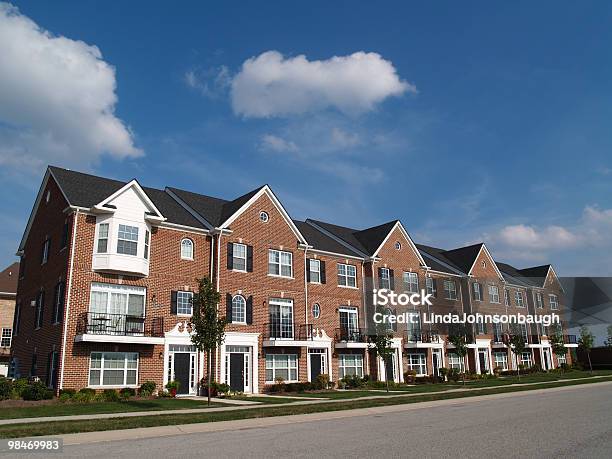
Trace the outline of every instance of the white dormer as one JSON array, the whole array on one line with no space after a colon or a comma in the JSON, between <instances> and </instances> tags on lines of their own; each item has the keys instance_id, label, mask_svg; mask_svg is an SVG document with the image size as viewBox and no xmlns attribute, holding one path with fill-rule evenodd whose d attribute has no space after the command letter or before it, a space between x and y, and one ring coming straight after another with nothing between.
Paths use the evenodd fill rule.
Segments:
<instances>
[{"instance_id":1,"label":"white dormer","mask_svg":"<svg viewBox=\"0 0 612 459\"><path fill-rule=\"evenodd\" d=\"M93 213L97 213L92 267L94 271L110 272L141 276L148 276L149 270L151 235L152 224L158 223L165 220L153 203L135 180L134 180L92 208Z\"/></svg>"}]
</instances>

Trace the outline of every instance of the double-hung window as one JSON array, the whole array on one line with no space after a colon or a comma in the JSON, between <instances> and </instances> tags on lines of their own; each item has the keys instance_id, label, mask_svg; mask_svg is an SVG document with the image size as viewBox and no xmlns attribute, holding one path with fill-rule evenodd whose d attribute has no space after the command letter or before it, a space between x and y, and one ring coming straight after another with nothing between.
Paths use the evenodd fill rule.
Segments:
<instances>
[{"instance_id":1,"label":"double-hung window","mask_svg":"<svg viewBox=\"0 0 612 459\"><path fill-rule=\"evenodd\" d=\"M503 352L499 351L493 353L494 361L494 368L497 368L501 370L508 370L508 357L507 352Z\"/></svg>"},{"instance_id":2,"label":"double-hung window","mask_svg":"<svg viewBox=\"0 0 612 459\"><path fill-rule=\"evenodd\" d=\"M339 360L339 378L341 379L348 376L356 376L363 377L363 356L358 354L339 354L338 358Z\"/></svg>"},{"instance_id":3,"label":"double-hung window","mask_svg":"<svg viewBox=\"0 0 612 459\"><path fill-rule=\"evenodd\" d=\"M298 371L297 354L266 354L266 382L270 383L274 382L278 379L281 379L286 382L296 382L298 379Z\"/></svg>"},{"instance_id":4,"label":"double-hung window","mask_svg":"<svg viewBox=\"0 0 612 459\"><path fill-rule=\"evenodd\" d=\"M321 271L320 260L316 259L309 259L308 265L309 267L309 274L310 282L315 283L321 283Z\"/></svg>"},{"instance_id":5,"label":"double-hung window","mask_svg":"<svg viewBox=\"0 0 612 459\"><path fill-rule=\"evenodd\" d=\"M293 253L271 249L269 251L269 274L278 276L291 278L293 276L292 265L292 254Z\"/></svg>"},{"instance_id":6,"label":"double-hung window","mask_svg":"<svg viewBox=\"0 0 612 459\"><path fill-rule=\"evenodd\" d=\"M118 230L117 253L122 254L135 256L137 255L138 237L138 227L120 224Z\"/></svg>"},{"instance_id":7,"label":"double-hung window","mask_svg":"<svg viewBox=\"0 0 612 459\"><path fill-rule=\"evenodd\" d=\"M145 232L144 245L144 258L148 260L149 259L150 241L150 233L147 229Z\"/></svg>"},{"instance_id":8,"label":"double-hung window","mask_svg":"<svg viewBox=\"0 0 612 459\"><path fill-rule=\"evenodd\" d=\"M464 359L457 354L449 351L448 356L448 360L449 366L450 368L458 370L459 372L463 372L464 368Z\"/></svg>"},{"instance_id":9,"label":"double-hung window","mask_svg":"<svg viewBox=\"0 0 612 459\"><path fill-rule=\"evenodd\" d=\"M482 301L482 297L481 284L476 282L472 284L474 300L478 301Z\"/></svg>"},{"instance_id":10,"label":"double-hung window","mask_svg":"<svg viewBox=\"0 0 612 459\"><path fill-rule=\"evenodd\" d=\"M380 268L380 284L379 288L382 289L391 289L391 280L390 269L388 268Z\"/></svg>"},{"instance_id":11,"label":"double-hung window","mask_svg":"<svg viewBox=\"0 0 612 459\"><path fill-rule=\"evenodd\" d=\"M247 267L247 247L245 244L237 243L233 243L232 254L232 269L240 271L246 271Z\"/></svg>"},{"instance_id":12,"label":"double-hung window","mask_svg":"<svg viewBox=\"0 0 612 459\"><path fill-rule=\"evenodd\" d=\"M190 316L193 314L193 303L192 305L193 297L193 292L187 291L177 291L177 315L181 315Z\"/></svg>"},{"instance_id":13,"label":"double-hung window","mask_svg":"<svg viewBox=\"0 0 612 459\"><path fill-rule=\"evenodd\" d=\"M44 312L45 292L41 289L38 296L36 301L35 318L35 329L41 328L43 323Z\"/></svg>"},{"instance_id":14,"label":"double-hung window","mask_svg":"<svg viewBox=\"0 0 612 459\"><path fill-rule=\"evenodd\" d=\"M410 293L418 293L419 287L418 274L413 272L404 272L403 275L404 286L406 291Z\"/></svg>"},{"instance_id":15,"label":"double-hung window","mask_svg":"<svg viewBox=\"0 0 612 459\"><path fill-rule=\"evenodd\" d=\"M451 300L456 300L457 298L456 283L452 280L448 280L448 279L444 281L444 284L445 298Z\"/></svg>"},{"instance_id":16,"label":"double-hung window","mask_svg":"<svg viewBox=\"0 0 612 459\"><path fill-rule=\"evenodd\" d=\"M97 251L97 253L107 253L108 249L109 227L109 223L101 223L98 227Z\"/></svg>"},{"instance_id":17,"label":"double-hung window","mask_svg":"<svg viewBox=\"0 0 612 459\"><path fill-rule=\"evenodd\" d=\"M504 289L504 296L505 306L510 306L510 297L508 289Z\"/></svg>"},{"instance_id":18,"label":"double-hung window","mask_svg":"<svg viewBox=\"0 0 612 459\"><path fill-rule=\"evenodd\" d=\"M488 289L489 291L489 302L492 303L500 303L499 290L498 286L494 285L489 285Z\"/></svg>"},{"instance_id":19,"label":"double-hung window","mask_svg":"<svg viewBox=\"0 0 612 459\"><path fill-rule=\"evenodd\" d=\"M50 240L48 237L44 242L43 244L41 258L41 264L43 264L47 263L49 255L50 245Z\"/></svg>"},{"instance_id":20,"label":"double-hung window","mask_svg":"<svg viewBox=\"0 0 612 459\"><path fill-rule=\"evenodd\" d=\"M556 295L552 294L550 294L549 297L550 309L553 310L558 310L558 299Z\"/></svg>"},{"instance_id":21,"label":"double-hung window","mask_svg":"<svg viewBox=\"0 0 612 459\"><path fill-rule=\"evenodd\" d=\"M530 368L532 365L532 359L531 352L523 352L521 355L520 363L526 368Z\"/></svg>"},{"instance_id":22,"label":"double-hung window","mask_svg":"<svg viewBox=\"0 0 612 459\"><path fill-rule=\"evenodd\" d=\"M515 293L515 299L517 307L524 307L523 294L521 290L516 290Z\"/></svg>"},{"instance_id":23,"label":"double-hung window","mask_svg":"<svg viewBox=\"0 0 612 459\"><path fill-rule=\"evenodd\" d=\"M543 307L543 297L541 292L535 292L534 295L536 308L542 309Z\"/></svg>"},{"instance_id":24,"label":"double-hung window","mask_svg":"<svg viewBox=\"0 0 612 459\"><path fill-rule=\"evenodd\" d=\"M356 266L348 264L338 263L338 285L348 287L356 287Z\"/></svg>"},{"instance_id":25,"label":"double-hung window","mask_svg":"<svg viewBox=\"0 0 612 459\"><path fill-rule=\"evenodd\" d=\"M426 277L426 293L431 295L435 297L436 295L436 287L435 280L431 277Z\"/></svg>"},{"instance_id":26,"label":"double-hung window","mask_svg":"<svg viewBox=\"0 0 612 459\"><path fill-rule=\"evenodd\" d=\"M2 328L2 333L0 341L0 347L9 347L11 346L12 334L12 329L10 328Z\"/></svg>"},{"instance_id":27,"label":"double-hung window","mask_svg":"<svg viewBox=\"0 0 612 459\"><path fill-rule=\"evenodd\" d=\"M92 352L90 358L89 381L89 386L107 386L111 387L134 386L138 384L138 353L126 352Z\"/></svg>"},{"instance_id":28,"label":"double-hung window","mask_svg":"<svg viewBox=\"0 0 612 459\"><path fill-rule=\"evenodd\" d=\"M426 358L425 354L421 353L413 353L408 355L408 366L409 370L414 370L418 376L426 375L427 373L426 362Z\"/></svg>"}]
</instances>

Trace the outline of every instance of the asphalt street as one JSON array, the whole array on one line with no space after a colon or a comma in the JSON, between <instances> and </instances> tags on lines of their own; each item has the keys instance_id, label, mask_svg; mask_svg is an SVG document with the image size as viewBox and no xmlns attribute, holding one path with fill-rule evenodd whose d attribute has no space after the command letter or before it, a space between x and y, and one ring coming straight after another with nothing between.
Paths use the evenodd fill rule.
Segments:
<instances>
[{"instance_id":1,"label":"asphalt street","mask_svg":"<svg viewBox=\"0 0 612 459\"><path fill-rule=\"evenodd\" d=\"M376 411L337 419L320 419L261 427L256 420L228 424L229 430L188 434L145 439L117 441L65 446L62 457L112 458L140 459L205 457L209 458L298 457L310 458L319 456L336 457L491 457L496 459L501 457L612 458L612 384L568 387L562 391L551 390L535 394L521 393L498 399L466 399L446 405L420 408L408 405L393 412Z\"/></svg>"}]
</instances>

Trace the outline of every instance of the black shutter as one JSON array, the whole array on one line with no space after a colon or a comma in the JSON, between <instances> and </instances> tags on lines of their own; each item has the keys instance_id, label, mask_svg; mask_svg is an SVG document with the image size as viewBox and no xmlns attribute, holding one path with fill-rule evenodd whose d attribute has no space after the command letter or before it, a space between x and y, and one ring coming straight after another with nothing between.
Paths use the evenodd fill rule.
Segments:
<instances>
[{"instance_id":1,"label":"black shutter","mask_svg":"<svg viewBox=\"0 0 612 459\"><path fill-rule=\"evenodd\" d=\"M380 289L382 285L382 268L379 267L378 270L378 288Z\"/></svg>"},{"instance_id":2,"label":"black shutter","mask_svg":"<svg viewBox=\"0 0 612 459\"><path fill-rule=\"evenodd\" d=\"M228 241L227 248L227 269L232 271L233 267L233 243L229 242Z\"/></svg>"},{"instance_id":3,"label":"black shutter","mask_svg":"<svg viewBox=\"0 0 612 459\"><path fill-rule=\"evenodd\" d=\"M59 296L59 291L61 283L59 282L55 285L54 294L52 306L52 312L51 323L56 323L57 321L57 317L58 313L57 309Z\"/></svg>"},{"instance_id":4,"label":"black shutter","mask_svg":"<svg viewBox=\"0 0 612 459\"><path fill-rule=\"evenodd\" d=\"M394 291L395 289L395 285L394 270L390 269L389 269L390 287L390 289Z\"/></svg>"},{"instance_id":5,"label":"black shutter","mask_svg":"<svg viewBox=\"0 0 612 459\"><path fill-rule=\"evenodd\" d=\"M306 281L309 282L311 281L310 268L310 262L311 260L307 258L306 261Z\"/></svg>"},{"instance_id":6,"label":"black shutter","mask_svg":"<svg viewBox=\"0 0 612 459\"><path fill-rule=\"evenodd\" d=\"M40 318L37 324L38 327L42 327L43 322L44 318L44 311L45 297L45 293L44 289L41 293L40 300Z\"/></svg>"},{"instance_id":7,"label":"black shutter","mask_svg":"<svg viewBox=\"0 0 612 459\"><path fill-rule=\"evenodd\" d=\"M253 322L253 297L249 296L246 301L246 323L250 326Z\"/></svg>"},{"instance_id":8,"label":"black shutter","mask_svg":"<svg viewBox=\"0 0 612 459\"><path fill-rule=\"evenodd\" d=\"M64 311L64 307L66 291L66 286L65 282L62 282L60 288L60 295L58 309L58 313L57 322L63 322Z\"/></svg>"},{"instance_id":9,"label":"black shutter","mask_svg":"<svg viewBox=\"0 0 612 459\"><path fill-rule=\"evenodd\" d=\"M171 314L176 315L177 315L177 291L172 291L171 294Z\"/></svg>"},{"instance_id":10,"label":"black shutter","mask_svg":"<svg viewBox=\"0 0 612 459\"><path fill-rule=\"evenodd\" d=\"M253 272L253 246L249 245L247 245L247 253L246 266L247 272Z\"/></svg>"},{"instance_id":11,"label":"black shutter","mask_svg":"<svg viewBox=\"0 0 612 459\"><path fill-rule=\"evenodd\" d=\"M228 322L232 322L232 295L228 293L227 295L226 293L226 319Z\"/></svg>"},{"instance_id":12,"label":"black shutter","mask_svg":"<svg viewBox=\"0 0 612 459\"><path fill-rule=\"evenodd\" d=\"M325 284L326 282L326 278L325 261L321 260L320 263L320 279L322 284Z\"/></svg>"},{"instance_id":13,"label":"black shutter","mask_svg":"<svg viewBox=\"0 0 612 459\"><path fill-rule=\"evenodd\" d=\"M397 322L393 322L395 323L392 323L392 328L395 333L398 329ZM393 309L393 311L392 312L396 319L397 319L397 309Z\"/></svg>"},{"instance_id":14,"label":"black shutter","mask_svg":"<svg viewBox=\"0 0 612 459\"><path fill-rule=\"evenodd\" d=\"M432 278L433 296L434 298L437 297L437 280L434 278Z\"/></svg>"}]
</instances>

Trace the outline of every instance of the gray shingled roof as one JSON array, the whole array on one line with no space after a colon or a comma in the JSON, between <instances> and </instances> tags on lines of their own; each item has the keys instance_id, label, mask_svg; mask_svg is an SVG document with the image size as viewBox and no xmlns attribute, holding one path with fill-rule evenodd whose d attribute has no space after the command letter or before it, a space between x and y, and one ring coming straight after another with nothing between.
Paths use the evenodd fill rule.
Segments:
<instances>
[{"instance_id":1,"label":"gray shingled roof","mask_svg":"<svg viewBox=\"0 0 612 459\"><path fill-rule=\"evenodd\" d=\"M56 167L50 166L50 171L68 200L70 205L89 208L99 203L124 186L127 182L110 179ZM168 222L191 227L204 228L202 224L163 190L146 187L142 187L144 191Z\"/></svg>"},{"instance_id":2,"label":"gray shingled roof","mask_svg":"<svg viewBox=\"0 0 612 459\"><path fill-rule=\"evenodd\" d=\"M461 268L454 264L454 262L445 256L446 250L421 244L416 244L417 249L419 250L425 261L433 270L453 274L466 274Z\"/></svg>"},{"instance_id":3,"label":"gray shingled roof","mask_svg":"<svg viewBox=\"0 0 612 459\"><path fill-rule=\"evenodd\" d=\"M521 269L517 271L522 275L527 278L534 284L540 287L543 287L551 264Z\"/></svg>"},{"instance_id":4,"label":"gray shingled roof","mask_svg":"<svg viewBox=\"0 0 612 459\"><path fill-rule=\"evenodd\" d=\"M511 284L527 287L538 286L534 283L530 279L522 275L521 272L514 267L506 263L496 262L498 268L507 282Z\"/></svg>"},{"instance_id":5,"label":"gray shingled roof","mask_svg":"<svg viewBox=\"0 0 612 459\"><path fill-rule=\"evenodd\" d=\"M392 229L398 221L394 220L389 222L373 227L362 230L355 233L355 237L361 242L363 246L367 248L369 254L374 254Z\"/></svg>"},{"instance_id":6,"label":"gray shingled roof","mask_svg":"<svg viewBox=\"0 0 612 459\"><path fill-rule=\"evenodd\" d=\"M219 226L244 205L250 199L266 185L264 185L245 194L235 199L230 201L175 188L171 187L166 188L177 196L192 208L214 227Z\"/></svg>"},{"instance_id":7,"label":"gray shingled roof","mask_svg":"<svg viewBox=\"0 0 612 459\"><path fill-rule=\"evenodd\" d=\"M464 273L468 274L476 259L482 247L483 243L479 243L473 245L445 251L443 256L452 261L454 265L458 266Z\"/></svg>"},{"instance_id":8,"label":"gray shingled roof","mask_svg":"<svg viewBox=\"0 0 612 459\"><path fill-rule=\"evenodd\" d=\"M360 257L361 255L355 251L348 248L334 239L330 237L306 222L294 220L292 220L308 243L310 245L315 249L340 254Z\"/></svg>"}]
</instances>

